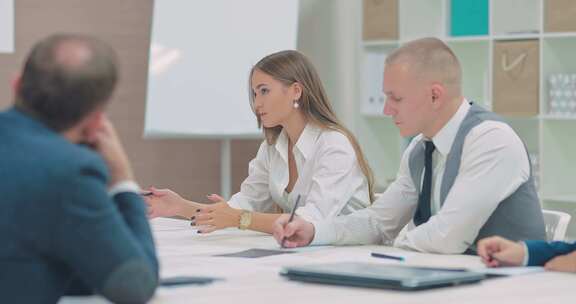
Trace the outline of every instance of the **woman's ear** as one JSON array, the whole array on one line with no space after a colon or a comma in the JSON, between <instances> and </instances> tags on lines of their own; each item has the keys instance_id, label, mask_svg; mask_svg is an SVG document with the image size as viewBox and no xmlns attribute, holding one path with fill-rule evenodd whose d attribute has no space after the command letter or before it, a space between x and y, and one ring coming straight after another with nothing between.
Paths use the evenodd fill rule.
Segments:
<instances>
[{"instance_id":1,"label":"woman's ear","mask_svg":"<svg viewBox=\"0 0 576 304\"><path fill-rule=\"evenodd\" d=\"M296 100L300 100L300 99L302 95L303 89L301 84L297 82L296 82L292 84L292 88L293 98L291 99Z\"/></svg>"}]
</instances>

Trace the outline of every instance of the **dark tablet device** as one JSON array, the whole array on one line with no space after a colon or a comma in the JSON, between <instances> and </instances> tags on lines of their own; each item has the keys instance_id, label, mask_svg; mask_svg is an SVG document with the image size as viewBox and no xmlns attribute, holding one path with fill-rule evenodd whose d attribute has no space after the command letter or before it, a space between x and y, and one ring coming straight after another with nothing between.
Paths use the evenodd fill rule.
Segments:
<instances>
[{"instance_id":1,"label":"dark tablet device","mask_svg":"<svg viewBox=\"0 0 576 304\"><path fill-rule=\"evenodd\" d=\"M405 290L416 290L451 286L478 282L486 277L484 274L461 270L439 269L416 267L379 264L349 262L351 263L340 263L322 264L290 267L286 267L281 270L280 274L292 280L317 283L374 288L379 288Z\"/></svg>"}]
</instances>

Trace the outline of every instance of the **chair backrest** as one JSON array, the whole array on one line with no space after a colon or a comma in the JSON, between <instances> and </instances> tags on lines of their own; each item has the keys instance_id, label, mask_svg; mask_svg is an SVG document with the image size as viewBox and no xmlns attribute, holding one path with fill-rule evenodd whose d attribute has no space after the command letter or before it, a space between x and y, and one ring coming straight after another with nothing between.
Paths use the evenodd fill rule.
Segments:
<instances>
[{"instance_id":1,"label":"chair backrest","mask_svg":"<svg viewBox=\"0 0 576 304\"><path fill-rule=\"evenodd\" d=\"M564 240L568 225L572 216L567 213L558 211L547 210L543 210L544 220L546 228L547 241L562 241Z\"/></svg>"}]
</instances>

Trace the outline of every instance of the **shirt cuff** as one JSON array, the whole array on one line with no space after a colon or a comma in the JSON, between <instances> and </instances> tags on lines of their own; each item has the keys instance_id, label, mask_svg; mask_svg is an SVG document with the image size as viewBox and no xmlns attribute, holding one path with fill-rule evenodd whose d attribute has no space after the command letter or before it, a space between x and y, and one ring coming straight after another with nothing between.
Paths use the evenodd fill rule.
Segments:
<instances>
[{"instance_id":1,"label":"shirt cuff","mask_svg":"<svg viewBox=\"0 0 576 304\"><path fill-rule=\"evenodd\" d=\"M111 197L119 193L128 192L132 192L138 194L140 193L140 188L137 183L131 180L126 180L117 183L110 188L108 192Z\"/></svg>"},{"instance_id":2,"label":"shirt cuff","mask_svg":"<svg viewBox=\"0 0 576 304\"><path fill-rule=\"evenodd\" d=\"M234 209L252 212L254 211L253 208L252 209L250 205L249 204L247 208L245 203L244 205L242 202L243 201L239 201L231 199L227 201L228 206Z\"/></svg>"},{"instance_id":3,"label":"shirt cuff","mask_svg":"<svg viewBox=\"0 0 576 304\"><path fill-rule=\"evenodd\" d=\"M231 197L231 199L227 201L227 203L231 208L238 209L242 210L243 209L237 201L232 199Z\"/></svg>"},{"instance_id":4,"label":"shirt cuff","mask_svg":"<svg viewBox=\"0 0 576 304\"><path fill-rule=\"evenodd\" d=\"M226 201L231 208L236 209L248 211L255 211L255 210L248 200L240 193L237 193L233 195Z\"/></svg>"},{"instance_id":5,"label":"shirt cuff","mask_svg":"<svg viewBox=\"0 0 576 304\"><path fill-rule=\"evenodd\" d=\"M529 251L525 242L522 242L521 241L524 252L524 260L523 258L522 266L527 266L529 261Z\"/></svg>"},{"instance_id":6,"label":"shirt cuff","mask_svg":"<svg viewBox=\"0 0 576 304\"><path fill-rule=\"evenodd\" d=\"M333 228L329 221L324 220L322 221L311 221L311 222L315 229L314 237L310 245L328 245L333 244L335 240L335 236L333 232Z\"/></svg>"}]
</instances>

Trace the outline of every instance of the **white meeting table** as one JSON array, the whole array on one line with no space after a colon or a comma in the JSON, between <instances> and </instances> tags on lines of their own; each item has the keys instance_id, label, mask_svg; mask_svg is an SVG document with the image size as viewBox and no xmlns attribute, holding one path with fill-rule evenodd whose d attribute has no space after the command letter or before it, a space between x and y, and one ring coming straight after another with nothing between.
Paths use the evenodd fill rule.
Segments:
<instances>
[{"instance_id":1,"label":"white meeting table","mask_svg":"<svg viewBox=\"0 0 576 304\"><path fill-rule=\"evenodd\" d=\"M256 232L227 229L203 235L190 227L188 221L160 218L151 221L161 265L161 277L186 276L206 276L224 279L207 285L190 285L179 287L160 287L151 303L206 303L279 304L324 303L336 304L399 303L436 303L440 304L457 303L543 303L547 304L576 303L576 274L546 272L485 280L481 283L413 292L324 285L291 281L279 275L282 266L349 261L409 265L433 267L478 269L484 267L477 256L424 254L383 246L350 246L340 247L322 246L297 249L295 253L256 258L218 257L213 255L237 252L251 248L280 249L272 236ZM100 297L77 298L66 297L59 303L108 303ZM406 258L404 262L370 257L371 252L388 253Z\"/></svg>"}]
</instances>

